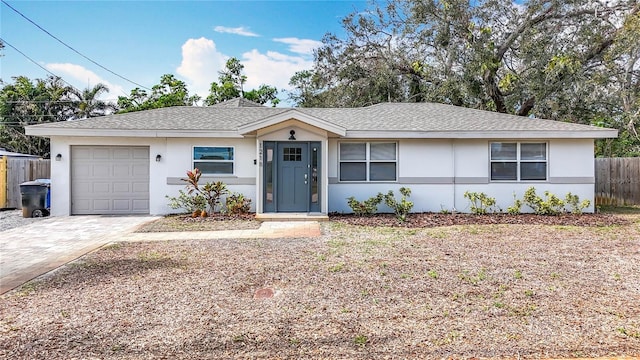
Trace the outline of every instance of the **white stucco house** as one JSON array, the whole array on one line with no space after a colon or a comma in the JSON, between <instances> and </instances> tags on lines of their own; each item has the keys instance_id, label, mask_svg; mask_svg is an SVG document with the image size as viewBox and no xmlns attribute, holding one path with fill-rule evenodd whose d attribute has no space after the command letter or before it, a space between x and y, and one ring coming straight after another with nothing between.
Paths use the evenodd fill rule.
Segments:
<instances>
[{"instance_id":1,"label":"white stucco house","mask_svg":"<svg viewBox=\"0 0 640 360\"><path fill-rule=\"evenodd\" d=\"M186 171L198 167L203 173L202 182L222 180L231 190L249 197L257 214L294 213L326 215L331 212L351 212L345 198L352 196L364 200L380 192L407 187L411 189L415 212L437 212L444 210L469 211L469 202L463 197L464 191L483 192L497 200L499 206L504 209L513 204L514 195L520 198L528 187L535 186L539 194L546 190L563 197L568 191L594 202L594 139L616 137L617 130L576 124L522 117L433 103L385 103L359 108L266 108L241 98L209 107L172 107L79 120L29 126L26 130L28 135L42 136L51 138L52 216L90 214L166 214L172 212L165 195L175 196L184 186Z\"/></svg>"}]
</instances>

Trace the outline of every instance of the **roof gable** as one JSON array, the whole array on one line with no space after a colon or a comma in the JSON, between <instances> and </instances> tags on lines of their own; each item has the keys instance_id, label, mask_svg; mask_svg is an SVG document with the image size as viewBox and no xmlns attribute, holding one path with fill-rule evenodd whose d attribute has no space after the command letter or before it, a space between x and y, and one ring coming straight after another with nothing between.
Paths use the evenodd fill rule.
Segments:
<instances>
[{"instance_id":1,"label":"roof gable","mask_svg":"<svg viewBox=\"0 0 640 360\"><path fill-rule=\"evenodd\" d=\"M270 126L292 119L297 120L335 134L339 136L345 136L347 132L345 128L309 114L302 112L296 109L291 109L286 112L275 114L263 119L243 125L238 128L238 132L242 135L252 133L260 129Z\"/></svg>"}]
</instances>

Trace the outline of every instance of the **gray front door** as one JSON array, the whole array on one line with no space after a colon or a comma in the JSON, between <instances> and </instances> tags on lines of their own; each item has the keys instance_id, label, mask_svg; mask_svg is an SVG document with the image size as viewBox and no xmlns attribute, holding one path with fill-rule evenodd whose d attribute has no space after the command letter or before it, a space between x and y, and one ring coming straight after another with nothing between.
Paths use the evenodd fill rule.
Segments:
<instances>
[{"instance_id":1,"label":"gray front door","mask_svg":"<svg viewBox=\"0 0 640 360\"><path fill-rule=\"evenodd\" d=\"M285 142L287 143L278 143L277 147L278 165L277 178L278 190L276 195L278 211L291 212L305 212L309 210L309 184L310 180L309 167L309 143Z\"/></svg>"}]
</instances>

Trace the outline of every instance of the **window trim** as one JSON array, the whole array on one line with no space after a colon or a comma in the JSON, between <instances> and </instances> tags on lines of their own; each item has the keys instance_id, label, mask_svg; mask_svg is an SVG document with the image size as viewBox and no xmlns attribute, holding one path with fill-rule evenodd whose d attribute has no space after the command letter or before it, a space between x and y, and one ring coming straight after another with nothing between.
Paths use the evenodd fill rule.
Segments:
<instances>
[{"instance_id":1,"label":"window trim","mask_svg":"<svg viewBox=\"0 0 640 360\"><path fill-rule=\"evenodd\" d=\"M195 162L203 163L201 162L212 163L232 163L232 173L214 173L202 172L202 176L235 176L236 170L235 161L236 163L236 150L235 146L217 145L193 145L191 153L191 159L192 169L196 168ZM233 153L233 160L212 160L204 159L206 160L199 159L195 159L195 148L231 148Z\"/></svg>"},{"instance_id":2,"label":"window trim","mask_svg":"<svg viewBox=\"0 0 640 360\"><path fill-rule=\"evenodd\" d=\"M394 183L398 182L399 162L399 141L342 141L338 143L338 181L342 183L361 183L365 182L372 183ZM364 180L342 180L341 171L341 163L365 163L365 172L366 172ZM371 163L395 163L395 169L394 180L371 180ZM391 160L383 159L371 159L371 144L394 144L395 148L395 159ZM351 159L341 160L341 148L342 144L365 144L365 159Z\"/></svg>"},{"instance_id":3,"label":"window trim","mask_svg":"<svg viewBox=\"0 0 640 360\"><path fill-rule=\"evenodd\" d=\"M489 156L489 178L490 182L549 182L549 141L490 141L488 146ZM492 144L513 144L516 143L516 159L500 160L493 160L491 150ZM493 179L492 168L493 163L516 163L516 179L507 179L503 180L499 179ZM522 179L521 168L522 163L545 163L545 179ZM534 159L521 159L521 144L544 144L545 148L545 155L544 160Z\"/></svg>"}]
</instances>

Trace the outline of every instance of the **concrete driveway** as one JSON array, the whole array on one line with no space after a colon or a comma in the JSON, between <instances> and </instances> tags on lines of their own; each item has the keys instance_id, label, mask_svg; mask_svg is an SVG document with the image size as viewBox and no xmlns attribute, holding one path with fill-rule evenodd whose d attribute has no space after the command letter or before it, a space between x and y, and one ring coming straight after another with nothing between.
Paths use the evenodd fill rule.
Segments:
<instances>
[{"instance_id":1,"label":"concrete driveway","mask_svg":"<svg viewBox=\"0 0 640 360\"><path fill-rule=\"evenodd\" d=\"M127 236L140 225L158 218L157 216L78 216L54 217L23 226L0 232L0 295L36 277L52 270L62 265L121 237Z\"/></svg>"}]
</instances>

